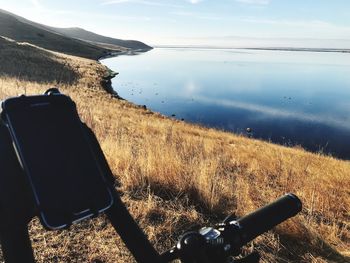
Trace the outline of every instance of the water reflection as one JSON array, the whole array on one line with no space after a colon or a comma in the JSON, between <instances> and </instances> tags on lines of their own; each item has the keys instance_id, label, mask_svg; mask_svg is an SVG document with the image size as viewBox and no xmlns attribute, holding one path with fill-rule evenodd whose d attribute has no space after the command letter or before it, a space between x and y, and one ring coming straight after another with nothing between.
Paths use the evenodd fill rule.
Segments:
<instances>
[{"instance_id":1,"label":"water reflection","mask_svg":"<svg viewBox=\"0 0 350 263\"><path fill-rule=\"evenodd\" d=\"M123 56L106 60L102 62L120 74L113 81L114 87L122 97L138 104L146 104L150 109L188 121L239 133L245 133L247 127L252 128L252 137L261 138L278 143L292 145L298 144L312 151L322 151L350 160L350 54L332 53L226 50L156 49L139 56Z\"/></svg>"}]
</instances>

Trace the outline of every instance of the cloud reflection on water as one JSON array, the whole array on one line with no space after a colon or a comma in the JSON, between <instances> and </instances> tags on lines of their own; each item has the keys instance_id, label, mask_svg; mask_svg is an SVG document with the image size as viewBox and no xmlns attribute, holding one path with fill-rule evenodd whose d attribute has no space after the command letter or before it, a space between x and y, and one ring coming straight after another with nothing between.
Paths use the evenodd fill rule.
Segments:
<instances>
[{"instance_id":1,"label":"cloud reflection on water","mask_svg":"<svg viewBox=\"0 0 350 263\"><path fill-rule=\"evenodd\" d=\"M305 122L310 122L328 125L329 126L350 130L350 119L344 120L335 118L334 116L318 115L303 112L293 111L289 111L284 109L250 103L238 101L205 97L201 96L195 96L194 99L199 102L213 105L222 106L230 108L235 108L249 111L258 113L257 118L263 117L259 114L262 114L268 117L279 118L293 119Z\"/></svg>"}]
</instances>

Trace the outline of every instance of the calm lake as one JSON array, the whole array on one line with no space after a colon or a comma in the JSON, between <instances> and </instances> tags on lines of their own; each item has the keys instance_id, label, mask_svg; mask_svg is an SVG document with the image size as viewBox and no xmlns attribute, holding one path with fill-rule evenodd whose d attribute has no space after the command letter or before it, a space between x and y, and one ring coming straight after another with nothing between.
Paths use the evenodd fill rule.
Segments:
<instances>
[{"instance_id":1,"label":"calm lake","mask_svg":"<svg viewBox=\"0 0 350 263\"><path fill-rule=\"evenodd\" d=\"M150 109L175 118L250 136L290 146L299 145L311 151L322 151L344 159L350 159L350 53L345 53L247 50L227 49L157 48L146 53L130 56L121 56L103 60L102 63L120 74L113 79L113 86L120 96L137 104L146 105ZM247 128L252 129L248 135Z\"/></svg>"}]
</instances>

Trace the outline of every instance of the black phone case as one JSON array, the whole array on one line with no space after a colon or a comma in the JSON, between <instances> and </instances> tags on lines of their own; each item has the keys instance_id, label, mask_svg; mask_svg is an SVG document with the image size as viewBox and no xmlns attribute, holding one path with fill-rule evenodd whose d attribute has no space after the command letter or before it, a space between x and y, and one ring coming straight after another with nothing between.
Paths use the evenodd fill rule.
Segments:
<instances>
[{"instance_id":1,"label":"black phone case","mask_svg":"<svg viewBox=\"0 0 350 263\"><path fill-rule=\"evenodd\" d=\"M106 190L109 191L111 201L109 205L101 210L97 209L94 207L89 207L92 212L88 217L99 214L101 212L109 208L113 203L112 188L114 183L114 179L106 161L102 151L96 138L93 133L83 122L82 124L76 111L75 104L70 98L64 95L58 94L60 95L44 95L28 97L23 96L15 98L11 98L6 102L2 104L3 110L1 113L1 117L3 121L7 126L9 128L9 124L7 120L7 112L12 110L12 106L13 108L15 103L45 103L49 102L55 105L59 108L62 103L70 103L72 108L74 107L77 116L74 116L79 122L82 126L83 136L86 137L86 143L88 143L97 165L99 166L99 170L101 170L106 184ZM57 227L52 227L51 225L47 224L43 214L40 213L41 209L40 205L36 201L37 209L39 212L39 217L44 227L48 229L57 229ZM69 227L71 223L81 220L80 216L75 216L67 215L64 226L58 227L59 228ZM26 160L20 160L24 157L19 153L16 154L20 162ZM35 188L31 187L31 191L35 192ZM10 134L12 135L12 139L15 140L14 134ZM31 176L27 174L27 178ZM30 185L29 179L27 182ZM26 169L24 168L22 162L22 168ZM11 133L11 129L9 129L10 133Z\"/></svg>"}]
</instances>

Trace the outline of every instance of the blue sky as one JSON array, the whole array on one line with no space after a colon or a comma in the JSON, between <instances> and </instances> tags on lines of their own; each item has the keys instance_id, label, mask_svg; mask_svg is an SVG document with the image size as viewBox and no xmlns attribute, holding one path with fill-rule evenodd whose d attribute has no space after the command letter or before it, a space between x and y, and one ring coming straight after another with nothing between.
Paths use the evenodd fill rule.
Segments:
<instances>
[{"instance_id":1,"label":"blue sky","mask_svg":"<svg viewBox=\"0 0 350 263\"><path fill-rule=\"evenodd\" d=\"M271 46L324 47L350 48L350 0L167 0L71 0L18 0L14 1L0 0L0 8L10 11L34 21L52 26L63 27L81 27L94 32L113 37L127 39L137 39L152 45L193 45L230 47Z\"/></svg>"}]
</instances>

